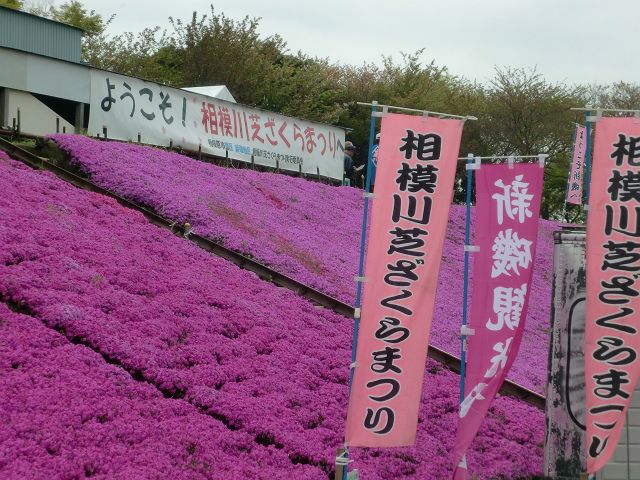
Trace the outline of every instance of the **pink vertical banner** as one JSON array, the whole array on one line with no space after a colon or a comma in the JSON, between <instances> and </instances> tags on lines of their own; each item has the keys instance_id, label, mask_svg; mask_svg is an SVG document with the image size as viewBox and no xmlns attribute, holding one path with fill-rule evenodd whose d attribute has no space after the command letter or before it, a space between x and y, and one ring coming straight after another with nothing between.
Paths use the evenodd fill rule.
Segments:
<instances>
[{"instance_id":1,"label":"pink vertical banner","mask_svg":"<svg viewBox=\"0 0 640 480\"><path fill-rule=\"evenodd\" d=\"M387 114L382 121L375 195L373 199L372 218L365 267L365 278L361 319L346 427L346 444L353 446L388 447L414 444L432 315L444 240L463 125L463 121L394 114Z\"/></svg>"},{"instance_id":2,"label":"pink vertical banner","mask_svg":"<svg viewBox=\"0 0 640 480\"><path fill-rule=\"evenodd\" d=\"M625 418L640 372L640 257L640 121L632 118L600 118L596 128L587 228L586 262L587 266L585 346L587 453L588 473L594 473L602 468L612 456L618 443Z\"/></svg>"},{"instance_id":3,"label":"pink vertical banner","mask_svg":"<svg viewBox=\"0 0 640 480\"><path fill-rule=\"evenodd\" d=\"M474 258L470 327L474 331L468 338L465 384L465 397L461 405L454 455L455 479L465 479L467 471L465 453L477 433L493 399L503 382L518 352L522 337L530 294L542 191L544 169L538 163L507 165L482 165L476 176L476 228L475 242L479 249Z\"/></svg>"},{"instance_id":4,"label":"pink vertical banner","mask_svg":"<svg viewBox=\"0 0 640 480\"><path fill-rule=\"evenodd\" d=\"M578 205L582 205L583 176L586 146L586 127L580 125L576 125L573 153L573 158L569 174L566 199L567 203Z\"/></svg>"}]
</instances>

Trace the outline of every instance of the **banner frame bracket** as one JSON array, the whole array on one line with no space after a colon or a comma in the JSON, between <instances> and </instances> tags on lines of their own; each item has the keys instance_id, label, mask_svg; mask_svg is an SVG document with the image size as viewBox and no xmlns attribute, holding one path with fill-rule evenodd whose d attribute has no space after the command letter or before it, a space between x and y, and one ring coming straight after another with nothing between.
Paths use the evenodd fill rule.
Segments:
<instances>
[{"instance_id":1,"label":"banner frame bracket","mask_svg":"<svg viewBox=\"0 0 640 480\"><path fill-rule=\"evenodd\" d=\"M475 335L475 329L473 328L468 327L467 325L462 325L460 329L460 332L462 336L466 337Z\"/></svg>"},{"instance_id":2,"label":"banner frame bracket","mask_svg":"<svg viewBox=\"0 0 640 480\"><path fill-rule=\"evenodd\" d=\"M467 171L474 170L478 170L481 168L482 164L482 158L478 156L474 157L470 155L468 155L470 156L466 159L469 160L473 159L473 162L469 162L465 164L465 168Z\"/></svg>"}]
</instances>

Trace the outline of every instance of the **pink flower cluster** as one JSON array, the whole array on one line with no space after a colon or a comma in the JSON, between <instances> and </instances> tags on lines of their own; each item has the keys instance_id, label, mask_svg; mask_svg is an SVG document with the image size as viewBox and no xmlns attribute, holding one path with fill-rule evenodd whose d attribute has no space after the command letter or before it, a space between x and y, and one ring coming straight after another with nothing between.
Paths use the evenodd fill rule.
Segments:
<instances>
[{"instance_id":1,"label":"pink flower cluster","mask_svg":"<svg viewBox=\"0 0 640 480\"><path fill-rule=\"evenodd\" d=\"M0 303L0 475L3 479L102 478L125 480L135 478L216 479L243 478L270 479L291 475L297 478L327 479L317 468L305 465L292 465L284 451L256 444L253 437L247 433L228 430L221 422L201 413L186 401L165 399L157 389L143 382L137 382L122 369L107 364L101 356L82 346L72 344L66 338L29 316L15 314Z\"/></svg>"},{"instance_id":2,"label":"pink flower cluster","mask_svg":"<svg viewBox=\"0 0 640 480\"><path fill-rule=\"evenodd\" d=\"M357 247L361 226L362 192L351 188L330 188L325 185L275 173L260 173L245 169L229 169L197 161L185 156L153 148L117 142L103 142L79 135L56 135L51 138L76 161L95 183L138 203L149 206L165 217L179 221L188 220L198 234L221 242L228 247L247 254L304 283L344 301L351 301L356 296L352 270L357 263L359 253Z\"/></svg>"},{"instance_id":3,"label":"pink flower cluster","mask_svg":"<svg viewBox=\"0 0 640 480\"><path fill-rule=\"evenodd\" d=\"M362 191L351 188L331 187L297 178L242 169L233 170L197 161L184 156L152 148L116 142L103 142L76 135L57 135L52 137L97 184L136 202L149 206L167 218L190 222L196 232L255 258L275 269L341 300L353 303L355 298L355 283L352 278L357 275L363 204ZM541 220L529 311L519 357L512 368L508 378L537 392L543 392L546 381L550 319L553 233L558 224ZM430 342L435 346L459 356L463 278L465 209L460 206L452 206L448 233L444 250Z\"/></svg>"},{"instance_id":4,"label":"pink flower cluster","mask_svg":"<svg viewBox=\"0 0 640 480\"><path fill-rule=\"evenodd\" d=\"M123 208L110 199L76 189L45 173L35 172L15 162L0 160L0 217L0 298L72 341L86 345L118 368L99 363L100 356L86 353L88 359L61 361L49 370L45 353L24 354L32 348L50 349L30 338L30 334L47 339L33 327L21 333L25 347L2 346L0 392L23 388L33 399L27 413L12 402L2 413L3 425L26 432L15 447L6 435L0 436L0 451L20 452L21 466L0 459L0 477L15 475L28 465L38 465L43 478L61 471L70 475L89 464L110 478L145 477L135 462L153 463L156 454L161 469L168 463L177 470L193 464L202 478L217 478L218 467L227 470L228 453L238 449L237 468L248 473L254 465L259 473L231 474L231 478L255 478L283 476L277 468L289 468L291 476L313 479L331 472L336 448L342 444L347 401L352 321L316 307L291 292L276 287L148 223L141 215ZM430 361L427 366L416 447L387 450L354 449L354 465L365 479L414 478L441 480L449 475L457 414L458 376ZM530 476L541 473L544 424L542 412L510 398L497 399L469 455L470 468L481 478ZM42 436L54 446L62 440L65 460L48 462L38 443ZM123 447L138 440L141 460L126 458ZM134 388L129 378L154 387L165 399L146 387ZM99 415L114 426L95 426ZM166 443L159 452L154 443L166 438ZM60 334L52 342L64 349ZM136 414L150 410L160 416ZM19 361L30 356L43 361ZM14 356L21 367L13 370ZM196 451L195 459L182 458ZM75 363L79 369L64 372Z\"/></svg>"}]
</instances>

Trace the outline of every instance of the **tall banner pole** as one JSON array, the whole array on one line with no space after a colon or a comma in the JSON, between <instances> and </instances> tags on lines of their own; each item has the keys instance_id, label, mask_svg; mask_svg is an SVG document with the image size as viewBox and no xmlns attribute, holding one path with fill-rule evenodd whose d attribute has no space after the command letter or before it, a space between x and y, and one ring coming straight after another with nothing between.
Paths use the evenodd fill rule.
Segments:
<instances>
[{"instance_id":1,"label":"tall banner pole","mask_svg":"<svg viewBox=\"0 0 640 480\"><path fill-rule=\"evenodd\" d=\"M351 360L349 386L350 393L353 381L354 369L355 364L359 329L361 305L361 299L363 280L366 237L369 203L369 192L371 183L372 171L373 146L374 142L377 105L377 101L372 101L370 124L369 144L367 165L362 226L361 232L359 265L357 281L357 288L355 304L353 338ZM348 450L345 446L343 455L336 458L336 462L343 466L342 473L342 480L347 480L348 474Z\"/></svg>"},{"instance_id":2,"label":"tall banner pole","mask_svg":"<svg viewBox=\"0 0 640 480\"><path fill-rule=\"evenodd\" d=\"M465 242L464 251L464 273L463 294L462 317L461 340L461 356L460 379L460 404L464 399L464 391L466 364L466 347L468 308L469 261L470 255L470 228L471 206L471 196L473 180L473 154L469 154L466 166L467 179L466 202Z\"/></svg>"},{"instance_id":3,"label":"tall banner pole","mask_svg":"<svg viewBox=\"0 0 640 480\"><path fill-rule=\"evenodd\" d=\"M369 144L368 164L366 179L363 215L360 244L359 267L357 280L357 288L355 304L354 325L354 329L352 349L352 364L355 362L359 329L361 301L364 269L364 263L369 202L370 195L368 195L370 187L372 170L371 168L373 144L374 140L377 102L373 101L371 109ZM353 366L350 371L350 389L352 383L354 371Z\"/></svg>"},{"instance_id":4,"label":"tall banner pole","mask_svg":"<svg viewBox=\"0 0 640 480\"><path fill-rule=\"evenodd\" d=\"M476 165L473 160L473 154L468 154L468 158L466 166L467 179L466 192L466 209L465 232L464 259L463 301L462 312L461 343L460 382L460 405L462 405L464 398L465 386L466 364L467 335L473 333L467 328L468 310L468 295L469 273L469 257L473 247L470 244L471 203L471 196L473 181L474 166ZM460 466L466 469L466 457L462 457Z\"/></svg>"},{"instance_id":5,"label":"tall banner pole","mask_svg":"<svg viewBox=\"0 0 640 480\"><path fill-rule=\"evenodd\" d=\"M586 140L585 163L585 223L588 219L589 208L590 202L591 174L591 160L590 156L591 134L591 110L586 110ZM588 474L588 480L595 480L595 474Z\"/></svg>"}]
</instances>

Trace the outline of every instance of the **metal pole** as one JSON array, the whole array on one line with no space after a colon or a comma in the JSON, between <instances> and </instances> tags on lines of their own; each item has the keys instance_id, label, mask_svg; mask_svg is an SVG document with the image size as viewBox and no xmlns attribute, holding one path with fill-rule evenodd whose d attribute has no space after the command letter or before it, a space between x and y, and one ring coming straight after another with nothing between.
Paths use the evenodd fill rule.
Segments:
<instances>
[{"instance_id":1,"label":"metal pole","mask_svg":"<svg viewBox=\"0 0 640 480\"><path fill-rule=\"evenodd\" d=\"M466 328L467 324L468 306L468 288L470 243L470 219L471 195L473 180L473 170L468 166L474 163L473 154L467 155L467 166L466 170L467 176L466 203L465 240L464 270L463 291L462 319L461 336L460 378L460 391L459 396L461 406L465 397L466 352L467 332ZM461 458L461 463L465 461L466 455Z\"/></svg>"},{"instance_id":2,"label":"metal pole","mask_svg":"<svg viewBox=\"0 0 640 480\"><path fill-rule=\"evenodd\" d=\"M629 429L630 431L629 414L629 410L631 406L630 404L627 409L626 418L626 438L627 460L627 480L631 480L631 475L630 467L631 469L630 446L630 436Z\"/></svg>"},{"instance_id":3,"label":"metal pole","mask_svg":"<svg viewBox=\"0 0 640 480\"><path fill-rule=\"evenodd\" d=\"M369 196L365 196L364 201L364 207L361 234L358 276L361 278L364 272L364 260L369 201ZM361 306L362 282L358 280L355 304L356 312L354 326L354 337L352 347L352 362L355 362L356 354L357 339L360 319L359 310ZM376 106L372 106L371 111L369 146L368 165L365 192L369 193L371 178L371 168L373 143L374 139L375 121L373 114L376 110ZM351 368L349 385L351 389L354 371Z\"/></svg>"},{"instance_id":4,"label":"metal pole","mask_svg":"<svg viewBox=\"0 0 640 480\"><path fill-rule=\"evenodd\" d=\"M363 215L360 244L360 251L357 288L355 304L354 324L350 374L349 383L349 392L350 394L354 373L354 363L356 359L356 353L359 329L362 286L362 279L364 271L364 258L369 202L369 195L365 194ZM369 138L369 145L365 191L368 194L370 190L372 169L372 153L374 141L375 122L375 118L374 114L377 108L377 102L373 101L371 105L370 133ZM343 469L342 480L347 480L348 470L348 466ZM348 452L345 448L344 459L348 459Z\"/></svg>"},{"instance_id":5,"label":"metal pole","mask_svg":"<svg viewBox=\"0 0 640 480\"><path fill-rule=\"evenodd\" d=\"M366 106L372 106L372 108L376 108L381 107L388 109L387 110L391 109L399 111L411 112L416 113L420 113L424 115L428 115L440 117L455 118L465 120L477 120L477 117L471 116L463 116L431 111L416 109L387 105L380 105L375 100L370 103L361 102L357 102L356 101L357 105Z\"/></svg>"},{"instance_id":6,"label":"metal pole","mask_svg":"<svg viewBox=\"0 0 640 480\"><path fill-rule=\"evenodd\" d=\"M466 368L466 334L464 333L467 323L468 310L467 312L468 297L469 257L470 252L465 247L464 262L463 304L462 307L462 321L461 350L460 377L460 404L464 399L465 376ZM470 220L471 196L473 177L473 169L467 169L466 212L465 235L465 246L469 247L470 237ZM471 165L473 162L472 154L470 154L468 160L467 165Z\"/></svg>"},{"instance_id":7,"label":"metal pole","mask_svg":"<svg viewBox=\"0 0 640 480\"><path fill-rule=\"evenodd\" d=\"M335 476L336 479L340 479L345 478L346 473L347 469L347 465L346 465L342 463L337 463L336 467ZM344 448L337 448L336 458L339 458L344 456L346 452Z\"/></svg>"}]
</instances>

